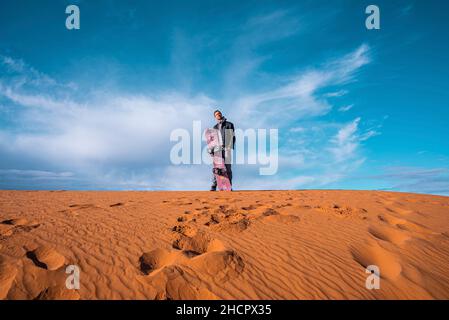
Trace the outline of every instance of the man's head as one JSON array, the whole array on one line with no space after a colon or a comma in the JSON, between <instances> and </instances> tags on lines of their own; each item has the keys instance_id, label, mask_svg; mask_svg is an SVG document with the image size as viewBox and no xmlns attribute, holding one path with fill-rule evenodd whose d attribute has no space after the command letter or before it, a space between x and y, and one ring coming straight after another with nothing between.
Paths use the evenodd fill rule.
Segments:
<instances>
[{"instance_id":1,"label":"man's head","mask_svg":"<svg viewBox=\"0 0 449 320\"><path fill-rule=\"evenodd\" d=\"M220 110L215 110L214 112L214 116L216 120L222 120L223 116Z\"/></svg>"}]
</instances>

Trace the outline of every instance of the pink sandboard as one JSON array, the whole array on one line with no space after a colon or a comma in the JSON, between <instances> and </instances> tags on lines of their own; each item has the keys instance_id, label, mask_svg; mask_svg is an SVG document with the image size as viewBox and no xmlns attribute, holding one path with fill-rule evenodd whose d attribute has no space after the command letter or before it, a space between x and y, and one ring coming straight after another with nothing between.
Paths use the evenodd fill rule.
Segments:
<instances>
[{"instance_id":1,"label":"pink sandboard","mask_svg":"<svg viewBox=\"0 0 449 320\"><path fill-rule=\"evenodd\" d=\"M205 135L207 144L209 149L215 152L213 156L212 155L213 161L213 172L215 176L217 183L218 190L223 191L231 191L231 184L226 170L225 163L224 159L223 159L219 141L219 135L218 130L209 128L205 130Z\"/></svg>"}]
</instances>

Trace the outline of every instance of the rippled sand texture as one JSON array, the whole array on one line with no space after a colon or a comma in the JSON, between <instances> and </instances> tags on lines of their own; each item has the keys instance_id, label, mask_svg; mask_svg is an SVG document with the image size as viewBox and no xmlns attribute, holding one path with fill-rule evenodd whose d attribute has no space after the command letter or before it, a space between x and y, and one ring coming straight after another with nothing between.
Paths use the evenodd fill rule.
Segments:
<instances>
[{"instance_id":1,"label":"rippled sand texture","mask_svg":"<svg viewBox=\"0 0 449 320\"><path fill-rule=\"evenodd\" d=\"M449 197L370 191L264 191L223 193L217 192L92 192L46 191L0 191L0 299L416 299L449 299ZM379 290L368 290L365 286L367 265L378 265L381 277ZM64 285L68 276L65 272L68 265L77 265L80 270L80 290L70 290Z\"/></svg>"}]
</instances>

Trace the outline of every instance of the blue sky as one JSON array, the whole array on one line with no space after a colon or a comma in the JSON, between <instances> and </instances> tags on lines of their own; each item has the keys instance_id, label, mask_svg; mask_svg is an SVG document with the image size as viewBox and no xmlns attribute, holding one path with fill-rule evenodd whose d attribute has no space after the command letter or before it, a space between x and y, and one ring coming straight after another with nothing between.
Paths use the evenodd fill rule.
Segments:
<instances>
[{"instance_id":1,"label":"blue sky","mask_svg":"<svg viewBox=\"0 0 449 320\"><path fill-rule=\"evenodd\" d=\"M200 120L205 127L213 124L212 112L217 105L238 128L279 128L279 170L275 176L260 176L256 165L234 165L235 189L367 189L405 191L449 195L449 176L448 107L449 89L447 1L122 1L4 1L0 2L0 189L138 189L203 190L209 187L210 169L207 165L173 166L169 162L170 132L177 128L191 129L193 120ZM379 5L381 12L381 30L365 29L365 7L370 4ZM65 7L77 3L81 12L81 29L69 31L65 27Z\"/></svg>"}]
</instances>

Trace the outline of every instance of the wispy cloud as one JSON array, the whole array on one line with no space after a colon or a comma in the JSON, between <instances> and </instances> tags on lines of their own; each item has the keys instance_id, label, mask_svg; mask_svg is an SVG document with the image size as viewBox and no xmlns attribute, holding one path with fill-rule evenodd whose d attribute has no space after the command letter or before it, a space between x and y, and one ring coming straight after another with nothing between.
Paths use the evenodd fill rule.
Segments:
<instances>
[{"instance_id":1,"label":"wispy cloud","mask_svg":"<svg viewBox=\"0 0 449 320\"><path fill-rule=\"evenodd\" d=\"M337 162L341 162L346 161L352 159L357 156L357 152L362 141L365 141L374 136L378 135L379 133L373 130L368 131L363 133L359 133L359 125L361 120L360 116L351 122L343 126L338 132L331 140L333 145L330 149L334 156Z\"/></svg>"},{"instance_id":2,"label":"wispy cloud","mask_svg":"<svg viewBox=\"0 0 449 320\"><path fill-rule=\"evenodd\" d=\"M332 105L326 100L327 94L318 94L319 91L327 87L340 85L352 81L359 70L370 61L369 54L369 48L365 43L354 51L340 58L337 58L324 64L321 69L310 69L291 77L292 80L286 84L275 89L258 94L248 94L240 98L237 102L237 108L239 115L247 119L251 119L251 123L262 126L269 120L270 124L276 123L280 125L306 117L314 117L323 115L327 113L332 109Z\"/></svg>"},{"instance_id":3,"label":"wispy cloud","mask_svg":"<svg viewBox=\"0 0 449 320\"><path fill-rule=\"evenodd\" d=\"M346 90L337 90L339 91L331 92L324 94L324 96L328 98L337 97L341 97L348 93L348 91Z\"/></svg>"},{"instance_id":4,"label":"wispy cloud","mask_svg":"<svg viewBox=\"0 0 449 320\"><path fill-rule=\"evenodd\" d=\"M15 154L18 159L21 155L33 159L39 159L58 166L62 163L78 169L93 166L143 164L166 163L167 159L158 153L168 154L168 138L171 130L186 126L194 120L204 120L210 113L213 100L203 95L188 97L180 95L175 92L157 96L120 94L116 92L86 92L83 102L78 102L75 96L69 96L63 100L59 99L62 89L57 83L48 90L47 85L35 80L41 78L43 74L32 72L27 68L21 68L26 80L21 87L8 87L8 82L0 78L0 97L21 107L20 118L15 120L24 129L11 131L0 129L0 151Z\"/></svg>"},{"instance_id":5,"label":"wispy cloud","mask_svg":"<svg viewBox=\"0 0 449 320\"><path fill-rule=\"evenodd\" d=\"M22 88L26 88L30 89L34 86L37 86L41 88L58 87L68 89L74 89L74 84L70 82L68 83L59 83L54 79L48 75L37 70L33 67L24 62L22 59L18 59L0 54L0 66L8 76L7 78L8 82L8 86L17 89Z\"/></svg>"},{"instance_id":6,"label":"wispy cloud","mask_svg":"<svg viewBox=\"0 0 449 320\"><path fill-rule=\"evenodd\" d=\"M350 110L354 107L354 104L350 104L350 105L343 106L338 109L338 111L342 112L346 112Z\"/></svg>"},{"instance_id":7,"label":"wispy cloud","mask_svg":"<svg viewBox=\"0 0 449 320\"><path fill-rule=\"evenodd\" d=\"M376 181L386 181L391 186L387 189L408 192L429 193L449 196L449 170L446 168L434 168L412 167L399 167L392 166L384 168L385 173L378 175L369 176Z\"/></svg>"},{"instance_id":8,"label":"wispy cloud","mask_svg":"<svg viewBox=\"0 0 449 320\"><path fill-rule=\"evenodd\" d=\"M34 178L66 178L74 176L75 175L71 172L56 172L37 170L22 170L12 169L8 170L0 169L0 176L4 176L2 177L9 176L19 177Z\"/></svg>"},{"instance_id":9,"label":"wispy cloud","mask_svg":"<svg viewBox=\"0 0 449 320\"><path fill-rule=\"evenodd\" d=\"M248 78L257 71L261 64L271 57L267 54L256 53L260 47L278 41L285 40L301 31L301 18L285 10L280 9L266 14L261 14L251 17L236 30L237 34L235 39L230 45L229 60L223 76L223 90L224 96L236 98L242 93L241 87L246 87Z\"/></svg>"},{"instance_id":10,"label":"wispy cloud","mask_svg":"<svg viewBox=\"0 0 449 320\"><path fill-rule=\"evenodd\" d=\"M333 137L332 141L335 146L330 149L333 154L338 162L344 161L353 157L359 143L356 135L360 118L356 118L356 119L339 130L335 137Z\"/></svg>"},{"instance_id":11,"label":"wispy cloud","mask_svg":"<svg viewBox=\"0 0 449 320\"><path fill-rule=\"evenodd\" d=\"M180 90L171 89L161 93L132 94L125 91L105 88L100 92L93 89L81 92L75 83L61 83L28 65L20 59L2 56L0 62L5 74L0 77L0 99L17 107L20 113L15 131L0 127L0 151L4 159L17 159L15 168L3 167L7 170L19 168L30 173L29 163L42 164L50 168L58 168L53 172L74 172L69 178L90 179L93 186L127 188L203 189L210 178L209 168L202 166L173 167L168 158L171 145L169 139L171 130L178 128L190 129L194 119L206 124L210 122L212 107L217 104L217 98L193 89L193 79L188 76L178 77L179 74L194 74L199 62L194 59L196 48L185 52L184 34L174 32L172 66L176 77L180 79ZM245 188L289 188L326 185L339 179L362 163L364 159L358 154L360 142L375 134L357 132L360 118L351 124L333 124L324 128L323 124L313 123L306 127L298 126L298 120L313 119L326 115L334 107L329 99L341 97L349 92L341 87L355 80L362 67L370 62L370 48L365 43L346 54L282 77L278 76L263 84L263 89L247 85L246 79L259 72L262 62L270 57L257 51L261 46L288 38L302 31L301 19L287 11L281 10L253 17L244 24L238 37L230 44L229 61L222 74L224 91L232 98L225 114L241 128L286 128L291 136L287 136L281 131L282 141L294 140L294 150L282 143L279 157L280 171L278 176L266 178L257 176L253 167L236 168L236 185ZM331 130L340 130L335 138L330 138ZM22 171L8 171L11 180L13 173L20 176ZM199 35L196 42L200 45L203 38ZM342 163L344 159L352 159L347 163ZM192 67L184 69L190 62Z\"/></svg>"}]
</instances>

